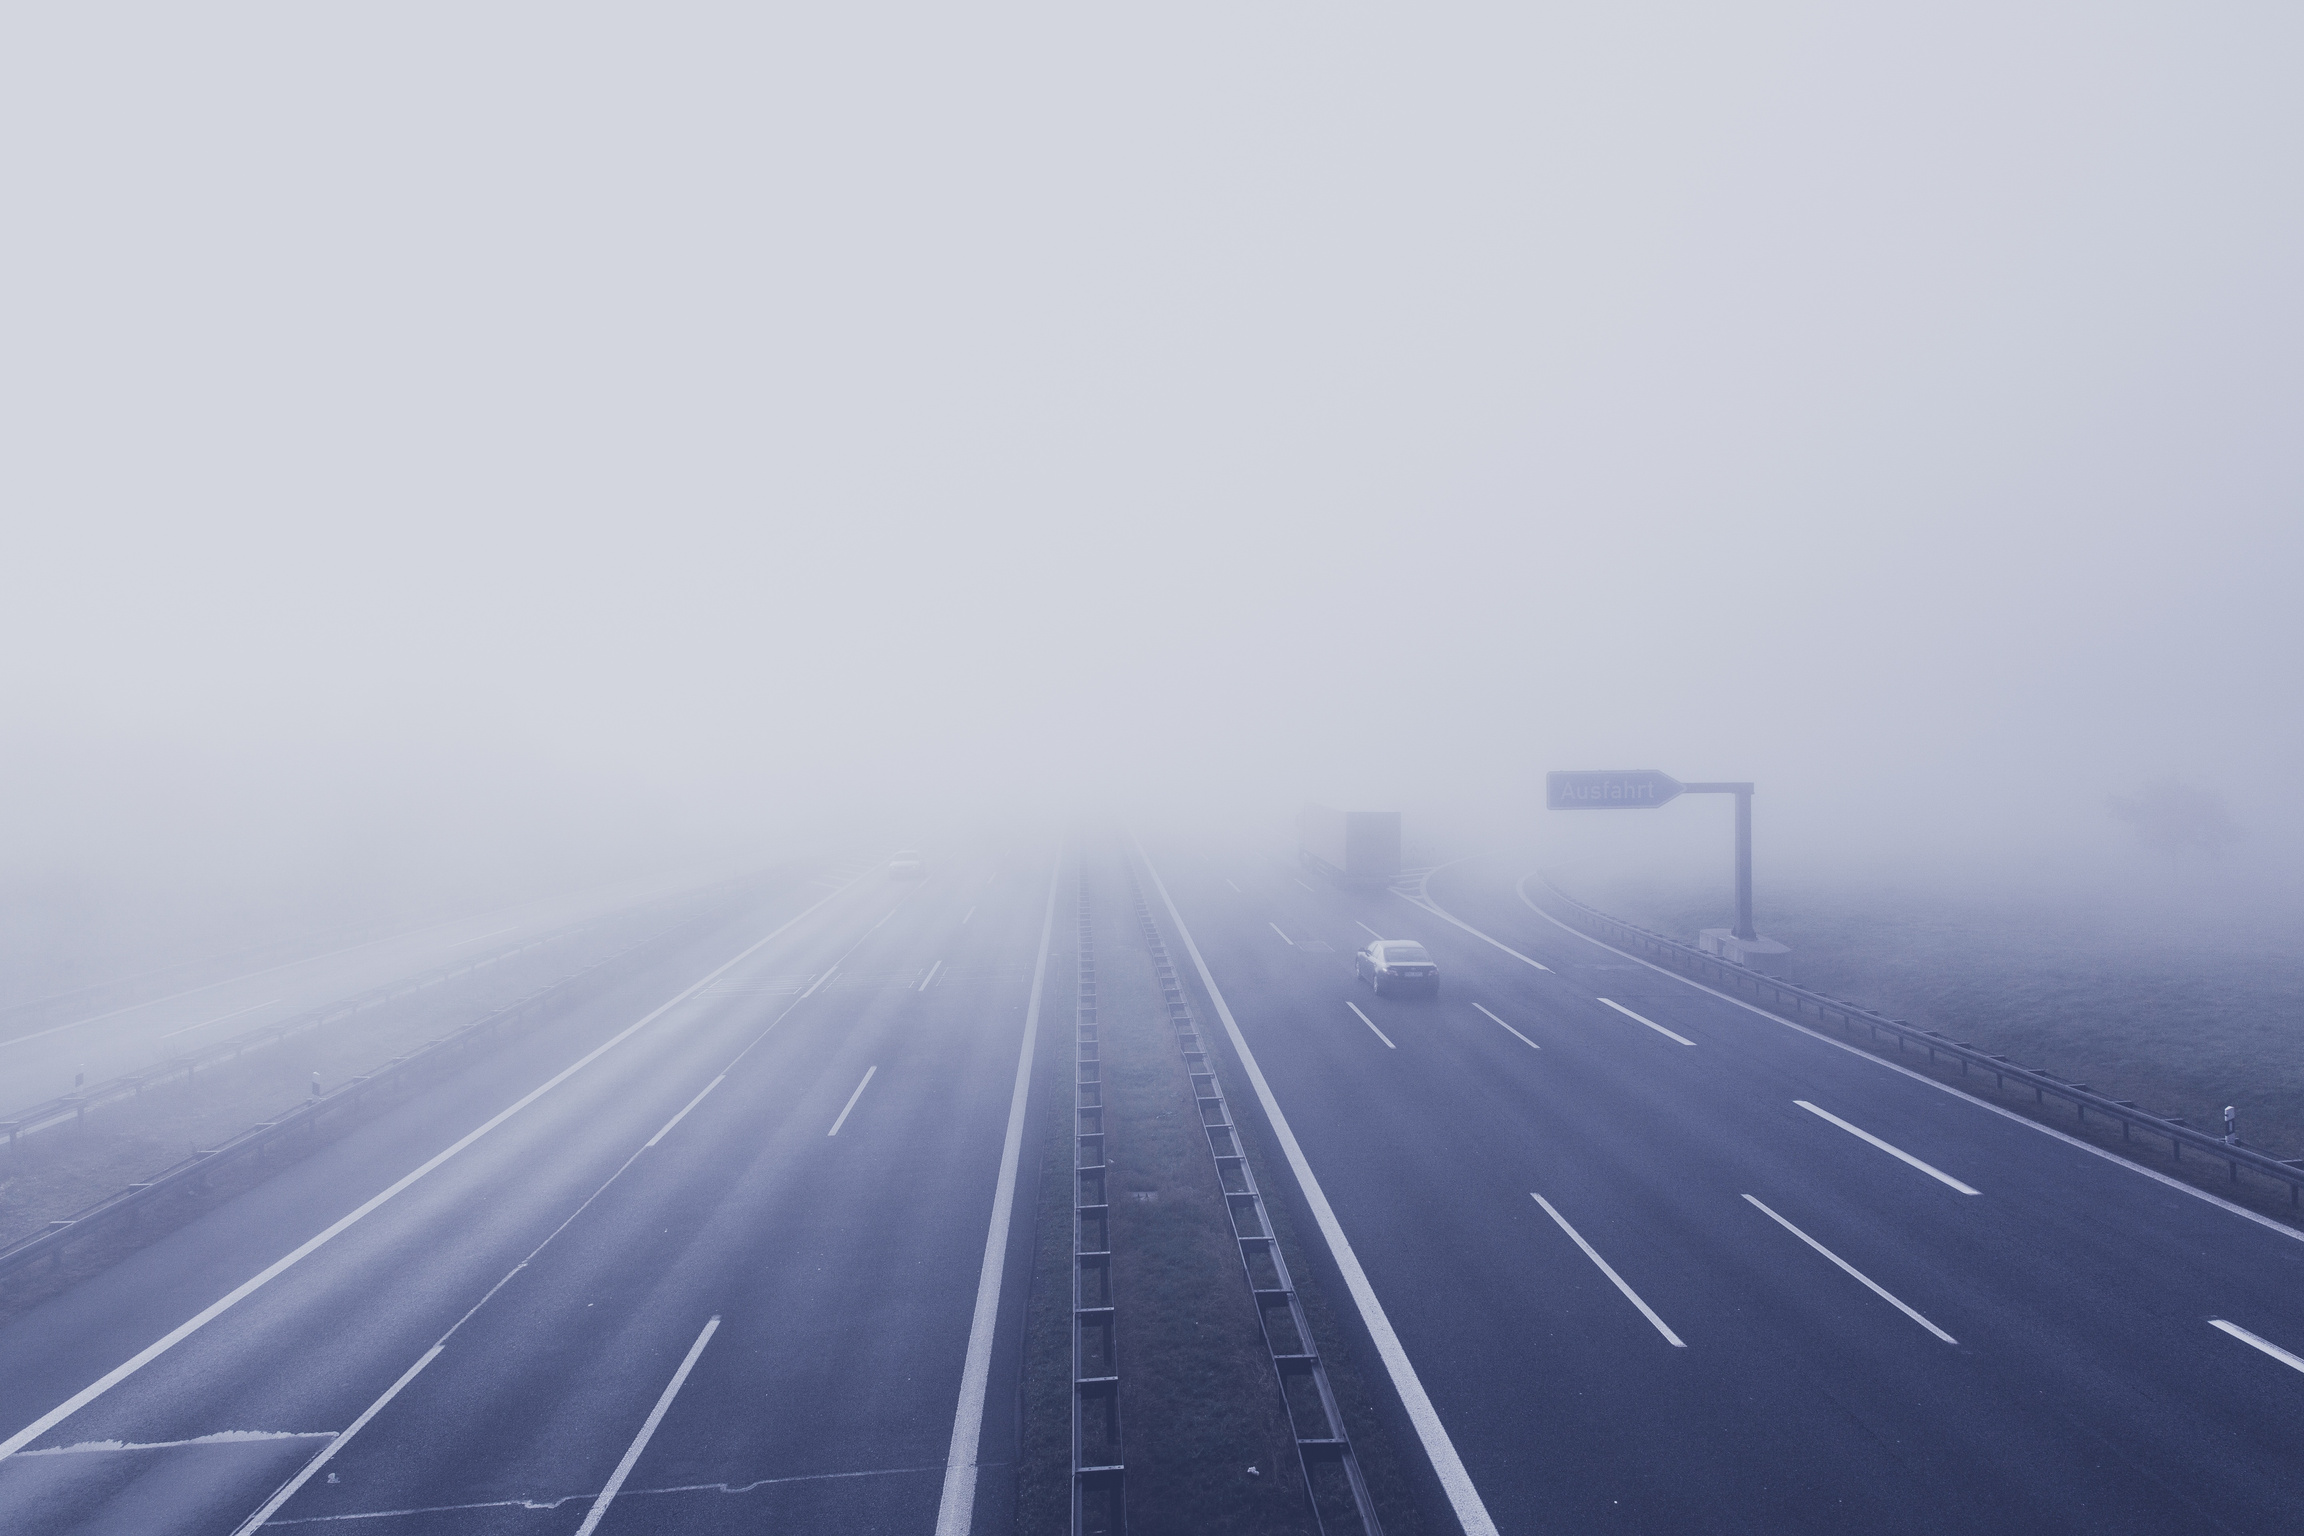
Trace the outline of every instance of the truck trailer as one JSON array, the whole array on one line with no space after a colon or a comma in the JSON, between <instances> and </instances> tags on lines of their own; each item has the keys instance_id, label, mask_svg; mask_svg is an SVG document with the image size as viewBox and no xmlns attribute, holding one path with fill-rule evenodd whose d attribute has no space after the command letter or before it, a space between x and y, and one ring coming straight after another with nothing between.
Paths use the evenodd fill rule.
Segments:
<instances>
[{"instance_id":1,"label":"truck trailer","mask_svg":"<svg viewBox=\"0 0 2304 1536\"><path fill-rule=\"evenodd\" d=\"M1299 814L1300 860L1307 869L1337 884L1384 884L1397 876L1401 866L1401 816L1397 811L1343 811L1308 803Z\"/></svg>"}]
</instances>

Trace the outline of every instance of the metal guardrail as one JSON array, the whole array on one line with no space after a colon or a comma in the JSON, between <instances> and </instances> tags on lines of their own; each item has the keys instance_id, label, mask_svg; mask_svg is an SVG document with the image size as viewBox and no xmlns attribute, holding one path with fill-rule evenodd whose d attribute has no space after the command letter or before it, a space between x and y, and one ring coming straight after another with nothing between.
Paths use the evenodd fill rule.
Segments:
<instances>
[{"instance_id":1,"label":"metal guardrail","mask_svg":"<svg viewBox=\"0 0 2304 1536\"><path fill-rule=\"evenodd\" d=\"M1149 949L1234 1230L1237 1247L1281 1391L1315 1528L1325 1534L1345 1518L1355 1519L1363 1536L1382 1536L1380 1523L1321 1357L1223 1093L1200 1036L1198 1024L1142 889L1131 873L1136 915Z\"/></svg>"},{"instance_id":2,"label":"metal guardrail","mask_svg":"<svg viewBox=\"0 0 2304 1536\"><path fill-rule=\"evenodd\" d=\"M143 1209L171 1192L205 1188L212 1172L251 1155L259 1155L297 1135L316 1138L321 1120L345 1111L356 1112L370 1096L409 1085L421 1075L437 1071L498 1040L508 1027L534 1022L604 986L617 970L679 944L710 917L686 917L667 929L436 1038L416 1050L302 1102L273 1121L262 1123L122 1190L0 1250L0 1283L42 1259L60 1263L65 1246L134 1219Z\"/></svg>"},{"instance_id":3,"label":"metal guardrail","mask_svg":"<svg viewBox=\"0 0 2304 1536\"><path fill-rule=\"evenodd\" d=\"M1865 1029L1870 1045L1892 1039L1900 1056L1908 1048L1925 1049L1932 1066L1941 1057L1961 1063L1963 1077L1972 1070L1991 1074L2000 1089L2012 1082L2032 1090L2039 1105L2053 1098L2072 1105L2083 1125L2092 1112L2121 1125L2124 1142L2138 1132L2169 1141L2172 1159L2181 1164L2185 1149L2228 1163L2231 1181L2237 1185L2243 1168L2289 1190L2292 1205L2304 1204L2304 1160L2282 1160L2190 1125L2180 1117L2153 1115L2133 1102L2100 1095L2086 1083L2065 1081L1949 1037L1730 962L1584 905L1546 879L1545 884L1565 912L1548 914L1597 938L1636 949L1671 967L1724 987L1748 991L1756 1003L1765 1000L1799 1020L1811 1011L1822 1022L1837 1021L1847 1036Z\"/></svg>"},{"instance_id":4,"label":"metal guardrail","mask_svg":"<svg viewBox=\"0 0 2304 1536\"><path fill-rule=\"evenodd\" d=\"M1075 1185L1072 1354L1072 1476L1071 1529L1075 1536L1116 1536L1126 1530L1125 1494L1108 1192L1092 919L1084 888L1078 894L1078 982L1076 1028Z\"/></svg>"}]
</instances>

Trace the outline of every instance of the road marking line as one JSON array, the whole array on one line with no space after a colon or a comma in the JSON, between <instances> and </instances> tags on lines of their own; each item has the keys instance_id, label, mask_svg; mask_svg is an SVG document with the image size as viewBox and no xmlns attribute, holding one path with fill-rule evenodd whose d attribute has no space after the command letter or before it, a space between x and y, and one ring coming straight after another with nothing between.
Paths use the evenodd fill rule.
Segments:
<instances>
[{"instance_id":1,"label":"road marking line","mask_svg":"<svg viewBox=\"0 0 2304 1536\"><path fill-rule=\"evenodd\" d=\"M967 924L972 918L977 907L973 905L963 917L963 925Z\"/></svg>"},{"instance_id":2,"label":"road marking line","mask_svg":"<svg viewBox=\"0 0 2304 1536\"><path fill-rule=\"evenodd\" d=\"M0 1461L10 1456L270 1282L645 1027L708 986L777 937L816 912L840 891L822 898L659 1007L603 1043L211 1305L0 1444Z\"/></svg>"},{"instance_id":3,"label":"road marking line","mask_svg":"<svg viewBox=\"0 0 2304 1536\"><path fill-rule=\"evenodd\" d=\"M2304 1372L2304 1359L2295 1354L2221 1318L2212 1318L2207 1320L2213 1327L2255 1348L2300 1372Z\"/></svg>"},{"instance_id":4,"label":"road marking line","mask_svg":"<svg viewBox=\"0 0 2304 1536\"><path fill-rule=\"evenodd\" d=\"M338 1431L304 1432L274 1431L220 1431L175 1441L137 1443L114 1440L89 1441L63 1446L36 1449L17 1453L24 1457L140 1451L210 1445L234 1445L248 1443L311 1439L335 1439Z\"/></svg>"},{"instance_id":5,"label":"road marking line","mask_svg":"<svg viewBox=\"0 0 2304 1536\"><path fill-rule=\"evenodd\" d=\"M720 1316L714 1315L708 1321L660 1397L606 1485L600 1492L575 1535L592 1536L640 1456L720 1323Z\"/></svg>"},{"instance_id":6,"label":"road marking line","mask_svg":"<svg viewBox=\"0 0 2304 1536\"><path fill-rule=\"evenodd\" d=\"M1389 1039L1357 1005L1347 1000L1347 1007L1389 1047L1397 1049Z\"/></svg>"},{"instance_id":7,"label":"road marking line","mask_svg":"<svg viewBox=\"0 0 2304 1536\"><path fill-rule=\"evenodd\" d=\"M1054 911L1062 867L1061 852L1051 882L1013 1088L1001 1160L940 1499L935 1536L970 1536L978 1475L977 1458L987 1395L993 1338L996 1329L1043 989L1048 966Z\"/></svg>"},{"instance_id":8,"label":"road marking line","mask_svg":"<svg viewBox=\"0 0 2304 1536\"><path fill-rule=\"evenodd\" d=\"M644 1144L642 1151L653 1147L711 1092L725 1079L726 1073L716 1077Z\"/></svg>"},{"instance_id":9,"label":"road marking line","mask_svg":"<svg viewBox=\"0 0 2304 1536\"><path fill-rule=\"evenodd\" d=\"M1859 1282L1946 1344L1957 1345L1957 1340L1889 1292L1748 1192L1743 1198ZM2304 1363L2291 1360L2304 1370Z\"/></svg>"},{"instance_id":10,"label":"road marking line","mask_svg":"<svg viewBox=\"0 0 2304 1536\"><path fill-rule=\"evenodd\" d=\"M825 984L838 969L840 965L836 964L816 977L800 995L803 999L813 994L818 988Z\"/></svg>"},{"instance_id":11,"label":"road marking line","mask_svg":"<svg viewBox=\"0 0 2304 1536\"><path fill-rule=\"evenodd\" d=\"M462 947L513 932L518 925L514 925L458 942L450 947Z\"/></svg>"},{"instance_id":12,"label":"road marking line","mask_svg":"<svg viewBox=\"0 0 2304 1536\"><path fill-rule=\"evenodd\" d=\"M592 1496L578 1493L548 1497L526 1497L440 1506L360 1511L318 1516L297 1517L271 1522L276 1527L318 1523L332 1523L512 1508L526 1512L548 1512ZM623 1498L693 1493L747 1494L761 1488L815 1482L911 1475L940 1471L941 1467L929 1466L808 1474L733 1483L725 1482L624 1489Z\"/></svg>"},{"instance_id":13,"label":"road marking line","mask_svg":"<svg viewBox=\"0 0 2304 1536\"><path fill-rule=\"evenodd\" d=\"M1855 1125L1805 1100L1794 1100L1797 1105L1965 1195L1976 1196L1979 1191Z\"/></svg>"},{"instance_id":14,"label":"road marking line","mask_svg":"<svg viewBox=\"0 0 2304 1536\"><path fill-rule=\"evenodd\" d=\"M378 1398L258 1509L236 1531L233 1536L251 1536L314 1475L318 1472L443 1351L445 1339L431 1347Z\"/></svg>"},{"instance_id":15,"label":"road marking line","mask_svg":"<svg viewBox=\"0 0 2304 1536\"><path fill-rule=\"evenodd\" d=\"M1232 888L1238 893L1244 894L1234 881L1227 877L1225 883Z\"/></svg>"},{"instance_id":16,"label":"road marking line","mask_svg":"<svg viewBox=\"0 0 2304 1536\"><path fill-rule=\"evenodd\" d=\"M1286 942L1292 947L1295 947L1295 942L1283 931L1278 929L1276 923L1268 922L1268 926Z\"/></svg>"},{"instance_id":17,"label":"road marking line","mask_svg":"<svg viewBox=\"0 0 2304 1536\"><path fill-rule=\"evenodd\" d=\"M1531 1192L1532 1197L1585 1254L1674 1348L1686 1348L1685 1344L1597 1252L1542 1195Z\"/></svg>"},{"instance_id":18,"label":"road marking line","mask_svg":"<svg viewBox=\"0 0 2304 1536\"><path fill-rule=\"evenodd\" d=\"M1157 870L1132 833L1131 838L1222 1023L1237 1056L1363 1322L1465 1536L1497 1536L1496 1527L1370 1283L1230 1009Z\"/></svg>"},{"instance_id":19,"label":"road marking line","mask_svg":"<svg viewBox=\"0 0 2304 1536\"><path fill-rule=\"evenodd\" d=\"M1308 891L1313 891L1317 894L1314 887L1300 877L1291 877L1296 879L1298 884Z\"/></svg>"},{"instance_id":20,"label":"road marking line","mask_svg":"<svg viewBox=\"0 0 2304 1536\"><path fill-rule=\"evenodd\" d=\"M1684 1045L1693 1046L1694 1042L1659 1024L1608 998L1600 997L1597 1001L1638 1022Z\"/></svg>"},{"instance_id":21,"label":"road marking line","mask_svg":"<svg viewBox=\"0 0 2304 1536\"><path fill-rule=\"evenodd\" d=\"M828 1137L837 1135L876 1072L877 1067L874 1063L868 1070L828 1132Z\"/></svg>"},{"instance_id":22,"label":"road marking line","mask_svg":"<svg viewBox=\"0 0 2304 1536\"><path fill-rule=\"evenodd\" d=\"M1381 941L1383 936L1367 925L1356 920L1356 926L1360 926L1373 940Z\"/></svg>"},{"instance_id":23,"label":"road marking line","mask_svg":"<svg viewBox=\"0 0 2304 1536\"><path fill-rule=\"evenodd\" d=\"M1891 1060L1713 988L1576 930L1535 906L1525 893L1526 875L1515 888L1523 904L1570 935L1694 989L1812 1039L2038 1133L2208 1204L2291 1240L2304 1241L2304 1232L2188 1183L2142 1165L1997 1104L1986 1101Z\"/></svg>"},{"instance_id":24,"label":"road marking line","mask_svg":"<svg viewBox=\"0 0 2304 1536\"><path fill-rule=\"evenodd\" d=\"M275 1005L284 1000L277 998L258 1004L249 1006L221 1016L193 1025L165 1032L154 1038L163 1039L209 1027L215 1024L227 1021L258 1009Z\"/></svg>"},{"instance_id":25,"label":"road marking line","mask_svg":"<svg viewBox=\"0 0 2304 1536\"><path fill-rule=\"evenodd\" d=\"M1475 1002L1474 1007L1532 1049L1541 1050L1541 1047L1521 1033L1491 1011Z\"/></svg>"},{"instance_id":26,"label":"road marking line","mask_svg":"<svg viewBox=\"0 0 2304 1536\"><path fill-rule=\"evenodd\" d=\"M917 987L916 991L924 992L926 988L933 980L941 967L941 958L932 965L929 971Z\"/></svg>"},{"instance_id":27,"label":"road marking line","mask_svg":"<svg viewBox=\"0 0 2304 1536\"><path fill-rule=\"evenodd\" d=\"M446 1343L592 1205L639 1160L645 1146L628 1157L518 1263L509 1270L440 1337L429 1353L349 1428L338 1436L241 1526L234 1536L251 1536L331 1458L343 1449L351 1439L431 1358L445 1348ZM729 1062L730 1071L777 1028L797 1007L797 999L748 1042ZM852 954L869 936L869 930L842 955ZM279 1522L283 1524L310 1523L302 1519ZM351 1518L330 1516L323 1519Z\"/></svg>"},{"instance_id":28,"label":"road marking line","mask_svg":"<svg viewBox=\"0 0 2304 1536\"><path fill-rule=\"evenodd\" d=\"M1426 899L1420 900L1396 889L1392 893L1409 904L1438 917L1540 971L1550 972L1551 968L1495 939L1457 918Z\"/></svg>"}]
</instances>

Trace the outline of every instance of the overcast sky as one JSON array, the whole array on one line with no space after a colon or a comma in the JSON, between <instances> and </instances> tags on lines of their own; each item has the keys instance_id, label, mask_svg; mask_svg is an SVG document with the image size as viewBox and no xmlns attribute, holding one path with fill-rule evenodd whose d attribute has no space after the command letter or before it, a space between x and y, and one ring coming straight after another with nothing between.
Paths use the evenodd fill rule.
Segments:
<instances>
[{"instance_id":1,"label":"overcast sky","mask_svg":"<svg viewBox=\"0 0 2304 1536\"><path fill-rule=\"evenodd\" d=\"M0 594L0 788L14 867L272 867L384 844L440 859L551 845L742 844L1058 808L1088 796L1177 816L1315 797L1520 817L1553 766L1658 766L1686 777L1754 777L1783 858L2071 861L2123 836L2105 801L2171 772L2226 793L2265 870L2297 852L2304 390L2304 17L2291 6L1786 7L17 7L0 30L0 481L9 533Z\"/></svg>"}]
</instances>

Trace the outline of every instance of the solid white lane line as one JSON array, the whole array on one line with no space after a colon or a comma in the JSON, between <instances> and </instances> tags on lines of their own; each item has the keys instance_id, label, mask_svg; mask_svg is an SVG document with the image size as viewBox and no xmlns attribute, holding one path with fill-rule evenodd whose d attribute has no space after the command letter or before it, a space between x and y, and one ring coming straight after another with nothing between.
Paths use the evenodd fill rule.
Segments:
<instances>
[{"instance_id":1,"label":"solid white lane line","mask_svg":"<svg viewBox=\"0 0 2304 1536\"><path fill-rule=\"evenodd\" d=\"M1571 928L1530 902L1524 890L1528 877L1523 877L1516 890L1524 905L1571 936L1823 1044L2055 1140L2075 1150L2092 1155L2291 1240L2304 1241L2304 1229L2296 1228L2069 1134L1923 1074L1901 1064L1716 989Z\"/></svg>"},{"instance_id":2,"label":"solid white lane line","mask_svg":"<svg viewBox=\"0 0 2304 1536\"><path fill-rule=\"evenodd\" d=\"M589 1496L579 1495L533 1496L447 1505L354 1511L327 1515L296 1517L273 1522L274 1528L312 1524L358 1522L507 1509L530 1513L551 1511ZM817 1482L845 1481L917 1474L939 1470L933 1466L884 1468L755 1479L738 1483L724 1481L623 1490L636 1496L659 1496L689 1493L747 1494L759 1489Z\"/></svg>"},{"instance_id":3,"label":"solid white lane line","mask_svg":"<svg viewBox=\"0 0 2304 1536\"><path fill-rule=\"evenodd\" d=\"M1957 1345L1957 1340L1914 1309L1906 1304L1755 1197L1747 1193L1743 1198L1831 1262L1946 1344Z\"/></svg>"},{"instance_id":4,"label":"solid white lane line","mask_svg":"<svg viewBox=\"0 0 2304 1536\"><path fill-rule=\"evenodd\" d=\"M1048 966L1054 911L1062 867L1061 854L1053 872L1019 1054L1001 1160L940 1499L936 1536L970 1536L978 1476L977 1457L989 1380L990 1360L1008 1244L1043 987Z\"/></svg>"},{"instance_id":5,"label":"solid white lane line","mask_svg":"<svg viewBox=\"0 0 2304 1536\"><path fill-rule=\"evenodd\" d=\"M517 925L513 927L502 928L479 936L460 941L450 947L463 947L480 942L512 932Z\"/></svg>"},{"instance_id":6,"label":"solid white lane line","mask_svg":"<svg viewBox=\"0 0 2304 1536\"><path fill-rule=\"evenodd\" d=\"M650 1142L634 1152L580 1203L517 1264L508 1271L443 1334L427 1355L349 1428L330 1442L318 1455L279 1490L236 1532L234 1536L250 1536L324 1465L347 1445L351 1439L400 1389L402 1385L444 1348L453 1335L475 1316L520 1273L526 1269L558 1236L576 1222L641 1156L655 1142L653 1137ZM729 1064L730 1071L774 1031L797 1007L796 999L739 1051ZM868 930L843 955L851 954L870 936ZM287 1520L279 1524L311 1523L305 1520ZM688 1107L693 1108L703 1095L699 1095ZM678 1122L678 1115L664 1129ZM356 1518L331 1516L320 1519Z\"/></svg>"},{"instance_id":7,"label":"solid white lane line","mask_svg":"<svg viewBox=\"0 0 2304 1536\"><path fill-rule=\"evenodd\" d=\"M1978 1190L1849 1122L1805 1100L1794 1100L1798 1106L1965 1195L1978 1195Z\"/></svg>"},{"instance_id":8,"label":"solid white lane line","mask_svg":"<svg viewBox=\"0 0 2304 1536\"><path fill-rule=\"evenodd\" d=\"M800 995L803 999L810 996L820 987L826 983L840 967L836 964L818 975Z\"/></svg>"},{"instance_id":9,"label":"solid white lane line","mask_svg":"<svg viewBox=\"0 0 2304 1536\"><path fill-rule=\"evenodd\" d=\"M1389 1048L1397 1048L1390 1040L1356 1004L1347 1000L1347 1006Z\"/></svg>"},{"instance_id":10,"label":"solid white lane line","mask_svg":"<svg viewBox=\"0 0 2304 1536\"><path fill-rule=\"evenodd\" d=\"M877 1068L875 1063L869 1068L839 1115L827 1133L828 1137L837 1135L876 1072Z\"/></svg>"},{"instance_id":11,"label":"solid white lane line","mask_svg":"<svg viewBox=\"0 0 2304 1536\"><path fill-rule=\"evenodd\" d=\"M924 992L926 988L933 980L941 967L941 958L935 962L915 990Z\"/></svg>"},{"instance_id":12,"label":"solid white lane line","mask_svg":"<svg viewBox=\"0 0 2304 1536\"><path fill-rule=\"evenodd\" d=\"M168 1449L210 1445L230 1445L287 1440L335 1439L337 1431L300 1432L280 1431L220 1431L180 1440L157 1442L123 1442L115 1440L91 1441L62 1446L35 1449L17 1453L24 1458L73 1454L90 1454Z\"/></svg>"},{"instance_id":13,"label":"solid white lane line","mask_svg":"<svg viewBox=\"0 0 2304 1536\"><path fill-rule=\"evenodd\" d=\"M313 1476L317 1473L443 1351L443 1341L433 1345L349 1426L337 1436L236 1529L234 1536L251 1536Z\"/></svg>"},{"instance_id":14,"label":"solid white lane line","mask_svg":"<svg viewBox=\"0 0 2304 1536\"><path fill-rule=\"evenodd\" d=\"M840 891L823 897L660 1006L615 1035L211 1305L0 1444L0 1460L4 1460L227 1311L413 1185L626 1040L714 982L764 946L817 911Z\"/></svg>"},{"instance_id":15,"label":"solid white lane line","mask_svg":"<svg viewBox=\"0 0 2304 1536\"><path fill-rule=\"evenodd\" d=\"M1426 900L1421 901L1395 889L1393 894L1413 906L1443 920L1540 971L1549 972L1551 968L1480 931Z\"/></svg>"},{"instance_id":16,"label":"solid white lane line","mask_svg":"<svg viewBox=\"0 0 2304 1536\"><path fill-rule=\"evenodd\" d=\"M1380 941L1384 937L1364 923L1356 921L1356 926L1360 926L1371 938Z\"/></svg>"},{"instance_id":17,"label":"solid white lane line","mask_svg":"<svg viewBox=\"0 0 2304 1536\"><path fill-rule=\"evenodd\" d=\"M721 1321L717 1314L709 1320L666 1387L610 1478L597 1497L575 1535L591 1536L600 1523Z\"/></svg>"},{"instance_id":18,"label":"solid white lane line","mask_svg":"<svg viewBox=\"0 0 2304 1536\"><path fill-rule=\"evenodd\" d=\"M1531 1192L1532 1197L1583 1252L1671 1345L1677 1348L1686 1348L1685 1344L1623 1279L1543 1196Z\"/></svg>"},{"instance_id":19,"label":"solid white lane line","mask_svg":"<svg viewBox=\"0 0 2304 1536\"><path fill-rule=\"evenodd\" d=\"M253 1005L192 1025L164 1032L155 1038L166 1039L205 1028L281 1002L283 999L276 998L265 1002Z\"/></svg>"},{"instance_id":20,"label":"solid white lane line","mask_svg":"<svg viewBox=\"0 0 2304 1536\"><path fill-rule=\"evenodd\" d=\"M1321 1187L1238 1024L1156 868L1132 834L1132 841L1204 986L1321 1233L1440 1484L1466 1536L1496 1536L1496 1528Z\"/></svg>"},{"instance_id":21,"label":"solid white lane line","mask_svg":"<svg viewBox=\"0 0 2304 1536\"><path fill-rule=\"evenodd\" d=\"M2210 1318L2209 1322L2211 1326L2251 1346L2296 1370L2304 1373L2304 1359L2222 1318Z\"/></svg>"},{"instance_id":22,"label":"solid white lane line","mask_svg":"<svg viewBox=\"0 0 2304 1536\"><path fill-rule=\"evenodd\" d=\"M711 1092L725 1080L726 1073L716 1077L644 1144L643 1150L653 1147Z\"/></svg>"},{"instance_id":23,"label":"solid white lane line","mask_svg":"<svg viewBox=\"0 0 2304 1536\"><path fill-rule=\"evenodd\" d=\"M1541 1047L1514 1028L1505 1021L1482 1005L1473 1002L1474 1007L1532 1049L1541 1050Z\"/></svg>"},{"instance_id":24,"label":"solid white lane line","mask_svg":"<svg viewBox=\"0 0 2304 1536\"><path fill-rule=\"evenodd\" d=\"M1278 928L1276 923L1267 922L1269 927L1293 948L1296 943L1283 931Z\"/></svg>"},{"instance_id":25,"label":"solid white lane line","mask_svg":"<svg viewBox=\"0 0 2304 1536\"><path fill-rule=\"evenodd\" d=\"M1600 997L1597 1001L1667 1037L1685 1045L1694 1046L1694 1042L1659 1024L1608 998Z\"/></svg>"}]
</instances>

